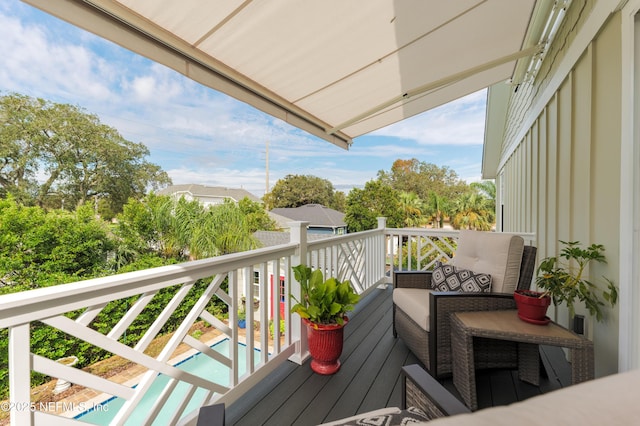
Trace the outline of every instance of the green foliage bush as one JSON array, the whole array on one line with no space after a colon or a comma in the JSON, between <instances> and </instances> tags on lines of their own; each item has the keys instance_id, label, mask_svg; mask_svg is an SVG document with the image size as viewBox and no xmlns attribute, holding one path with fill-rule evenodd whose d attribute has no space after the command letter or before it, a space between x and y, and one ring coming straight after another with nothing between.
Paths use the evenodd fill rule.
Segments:
<instances>
[{"instance_id":1,"label":"green foliage bush","mask_svg":"<svg viewBox=\"0 0 640 426\"><path fill-rule=\"evenodd\" d=\"M169 211L161 208L169 197L151 197L148 205L134 200L125 206L124 219L114 233L111 226L95 217L92 206L80 207L75 213L59 210L47 211L38 207L27 207L10 198L0 200L0 294L12 293L103 276L164 266L186 260L182 251L167 252L166 246L158 243L163 238L167 239L170 228L161 224ZM65 356L74 355L80 359L76 367L81 368L112 356L108 352L39 322L31 324L32 352L54 360ZM121 337L120 342L134 347L181 286L177 286L160 290ZM109 302L89 326L102 334L107 334L137 300L137 296ZM175 331L189 311L211 281L211 278L198 280L161 330L159 335ZM8 329L0 329L0 398L8 397ZM206 309L220 319L228 317L227 306L222 300L213 297ZM49 378L33 373L32 384L36 386ZM72 319L80 315L79 311L65 314ZM222 286L225 291L229 288L225 280ZM224 249L232 249L229 240Z\"/></svg>"}]
</instances>

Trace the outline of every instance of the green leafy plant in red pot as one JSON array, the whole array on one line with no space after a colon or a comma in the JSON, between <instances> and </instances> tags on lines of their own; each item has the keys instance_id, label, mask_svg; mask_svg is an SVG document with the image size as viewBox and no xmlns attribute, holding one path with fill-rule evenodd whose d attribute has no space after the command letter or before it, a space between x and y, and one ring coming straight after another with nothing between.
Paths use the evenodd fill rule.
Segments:
<instances>
[{"instance_id":1,"label":"green leafy plant in red pot","mask_svg":"<svg viewBox=\"0 0 640 426\"><path fill-rule=\"evenodd\" d=\"M555 305L566 304L572 317L575 313L575 306L576 302L582 302L591 315L595 317L597 321L601 321L604 315L603 310L606 301L609 306L614 307L617 302L617 289L613 282L604 276L603 278L607 288L601 289L599 285L589 280L585 273L586 268L591 262L606 263L604 245L592 244L585 248L581 247L579 241L566 242L560 241L564 246L559 255L543 259L537 270L536 286L541 290L538 294L538 299L549 298Z\"/></svg>"},{"instance_id":2,"label":"green leafy plant in red pot","mask_svg":"<svg viewBox=\"0 0 640 426\"><path fill-rule=\"evenodd\" d=\"M341 354L343 345L343 327L347 324L348 320L346 313L354 309L354 305L359 301L360 297L355 291L348 280L342 281L332 278L324 279L321 270L313 270L305 265L299 265L292 268L296 279L301 285L301 299L299 300L292 296L296 303L291 309L291 312L300 315L307 328L307 334L309 351L312 358L311 365L312 370L319 374L327 375L336 373L340 367L339 358Z\"/></svg>"}]
</instances>

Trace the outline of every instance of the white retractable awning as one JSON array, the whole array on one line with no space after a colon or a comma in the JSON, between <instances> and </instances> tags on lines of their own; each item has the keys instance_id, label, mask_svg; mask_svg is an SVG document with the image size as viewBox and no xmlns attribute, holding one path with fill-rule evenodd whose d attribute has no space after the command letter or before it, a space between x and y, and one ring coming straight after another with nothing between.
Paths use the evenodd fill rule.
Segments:
<instances>
[{"instance_id":1,"label":"white retractable awning","mask_svg":"<svg viewBox=\"0 0 640 426\"><path fill-rule=\"evenodd\" d=\"M537 48L526 45L526 38L537 0L170 0L23 0L47 12L171 68L199 82L229 95L337 145L348 148L354 138L512 77L517 59L531 56Z\"/></svg>"}]
</instances>

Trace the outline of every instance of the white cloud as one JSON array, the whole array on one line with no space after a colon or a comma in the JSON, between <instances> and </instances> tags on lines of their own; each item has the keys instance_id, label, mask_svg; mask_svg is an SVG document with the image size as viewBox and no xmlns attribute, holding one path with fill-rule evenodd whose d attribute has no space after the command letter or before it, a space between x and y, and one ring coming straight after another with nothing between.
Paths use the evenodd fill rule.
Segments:
<instances>
[{"instance_id":1,"label":"white cloud","mask_svg":"<svg viewBox=\"0 0 640 426\"><path fill-rule=\"evenodd\" d=\"M56 100L63 99L76 99L80 96L95 99L106 100L110 95L107 79L95 79L96 70L104 70L106 66L103 60L84 47L57 40L48 33L46 27L29 24L24 24L17 18L0 14L0 49L3 53L3 65L0 69L0 81L2 81L2 89Z\"/></svg>"},{"instance_id":2,"label":"white cloud","mask_svg":"<svg viewBox=\"0 0 640 426\"><path fill-rule=\"evenodd\" d=\"M423 145L482 145L484 137L484 129L486 94L486 90L482 90L452 102L374 132L372 135L397 137L401 139L414 140Z\"/></svg>"}]
</instances>

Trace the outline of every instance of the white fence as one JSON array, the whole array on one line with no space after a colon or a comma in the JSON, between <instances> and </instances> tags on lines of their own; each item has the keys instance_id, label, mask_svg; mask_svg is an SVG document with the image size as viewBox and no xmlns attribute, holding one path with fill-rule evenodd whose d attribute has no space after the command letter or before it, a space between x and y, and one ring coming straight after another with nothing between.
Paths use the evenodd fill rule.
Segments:
<instances>
[{"instance_id":1,"label":"white fence","mask_svg":"<svg viewBox=\"0 0 640 426\"><path fill-rule=\"evenodd\" d=\"M151 424L170 398L175 399L180 383L179 402L168 416L163 412L167 424L195 424L197 410L186 410L191 399L198 398L197 406L218 402L232 403L280 364L290 359L301 363L307 356L305 335L299 320L290 314L290 294L299 295L299 289L289 271L304 258L307 264L341 280L349 279L359 294L390 281L391 268L427 269L435 258L448 257L454 248L457 232L405 229L386 229L382 218L375 230L307 242L305 222L292 229L291 243L283 245L213 258L12 294L0 297L0 328L7 328L9 337L9 373L11 424L16 425L36 425L81 424L71 413L55 413L31 403L30 375L33 371L74 383L101 393L96 404L112 396L123 398L125 402L115 415L110 424L124 424L145 397L159 373L170 378L160 393L153 397L153 407L146 410L141 424ZM144 367L135 387L115 382L76 368L60 364L53 359L32 353L30 330L39 322ZM229 376L224 384L212 378L187 372L174 365L176 350L186 345L189 353L199 352L226 367ZM133 345L124 344L122 337L155 295L167 287L176 290L160 315L149 325L143 337ZM178 307L188 300L197 282L201 290L195 302L157 355L151 356L145 352ZM107 333L98 332L91 324L110 302L136 297L127 311ZM229 339L229 353L220 353L211 349L210 343L197 338L191 330L198 321L204 321L220 336ZM242 296L257 299L260 309L246 309L247 328L241 331L237 322ZM207 310L210 300L221 300L228 308L228 319L218 318ZM239 344L246 345L246 360L240 365ZM278 337L279 323L283 323L284 333Z\"/></svg>"}]
</instances>

